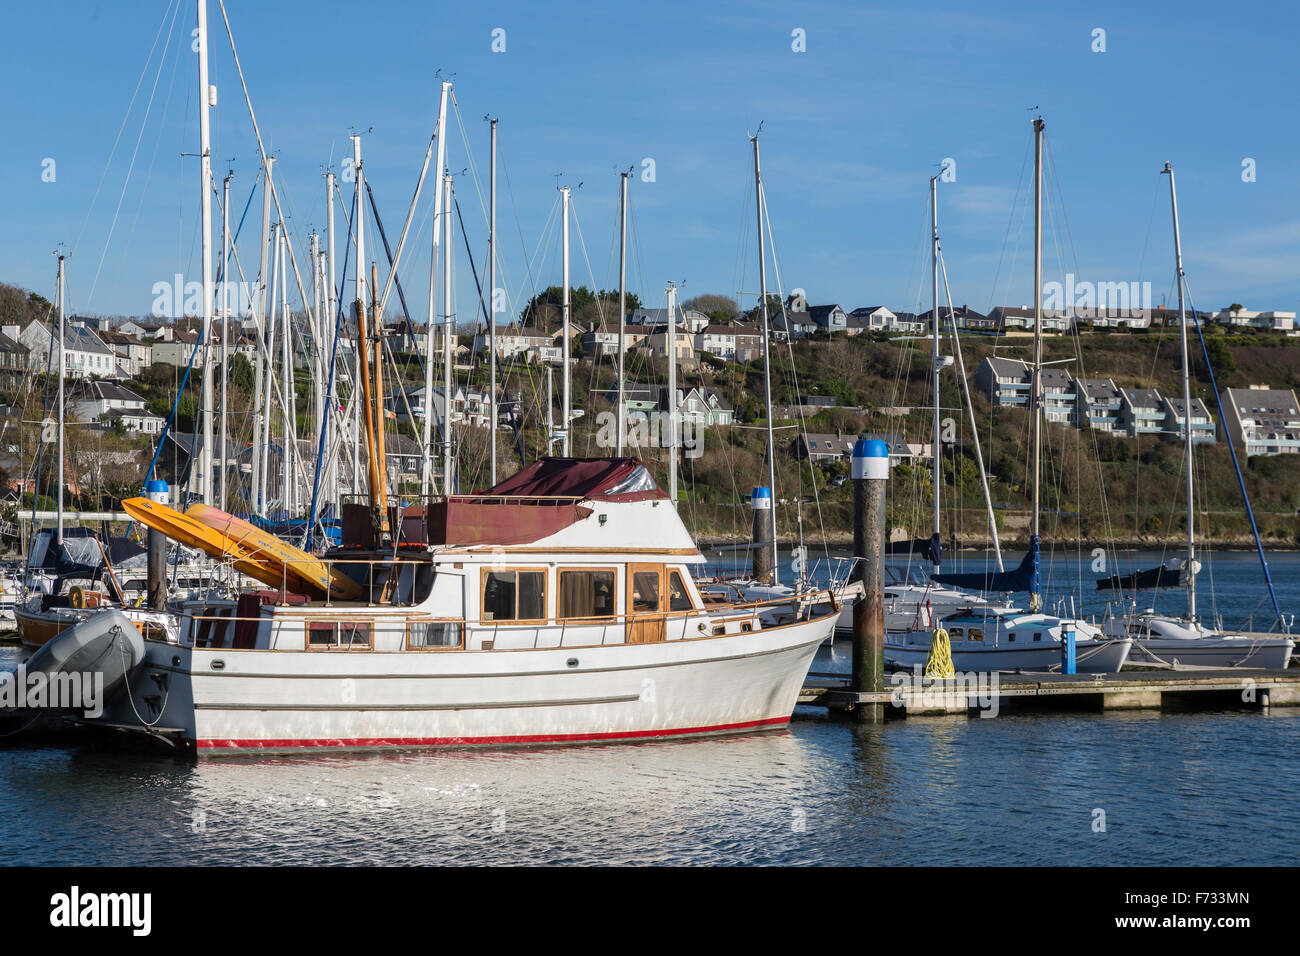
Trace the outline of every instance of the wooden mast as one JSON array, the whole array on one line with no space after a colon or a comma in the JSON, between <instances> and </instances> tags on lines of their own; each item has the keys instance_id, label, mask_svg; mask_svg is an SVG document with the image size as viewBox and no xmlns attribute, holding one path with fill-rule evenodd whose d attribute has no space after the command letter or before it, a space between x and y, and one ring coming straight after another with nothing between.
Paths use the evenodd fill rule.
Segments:
<instances>
[{"instance_id":1,"label":"wooden mast","mask_svg":"<svg viewBox=\"0 0 1300 956\"><path fill-rule=\"evenodd\" d=\"M373 468L377 479L372 491L372 497L379 514L379 527L381 536L387 537L389 530L387 506L387 483L385 435L386 412L384 403L383 368L383 319L377 312L377 302L373 299L377 289L377 268L372 260L371 269L372 314L375 330L373 409L374 421L373 432L377 459Z\"/></svg>"}]
</instances>

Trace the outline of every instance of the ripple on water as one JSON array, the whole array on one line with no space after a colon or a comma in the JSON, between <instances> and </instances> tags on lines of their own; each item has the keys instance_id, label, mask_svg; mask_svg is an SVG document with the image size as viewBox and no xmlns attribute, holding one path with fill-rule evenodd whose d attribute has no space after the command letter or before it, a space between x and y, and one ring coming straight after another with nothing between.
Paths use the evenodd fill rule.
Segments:
<instances>
[{"instance_id":1,"label":"ripple on water","mask_svg":"<svg viewBox=\"0 0 1300 956\"><path fill-rule=\"evenodd\" d=\"M1300 742L1300 715L1279 710L1268 716L1254 713L1002 715L995 719L919 719L863 728L822 719L795 720L789 732L689 742L556 749L218 759L192 764L128 755L53 748L0 749L0 863L143 864L570 864L602 862L636 864L1064 864L1285 863L1300 834L1294 814L1280 813L1300 780L1291 760ZM1105 832L1092 828L1098 811L1105 813Z\"/></svg>"}]
</instances>

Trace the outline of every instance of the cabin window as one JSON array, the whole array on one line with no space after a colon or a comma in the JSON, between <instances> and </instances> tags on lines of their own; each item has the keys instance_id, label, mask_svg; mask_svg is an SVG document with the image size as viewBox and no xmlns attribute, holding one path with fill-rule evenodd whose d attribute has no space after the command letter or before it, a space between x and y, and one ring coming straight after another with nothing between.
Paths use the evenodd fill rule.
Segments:
<instances>
[{"instance_id":1,"label":"cabin window","mask_svg":"<svg viewBox=\"0 0 1300 956\"><path fill-rule=\"evenodd\" d=\"M197 627L194 643L196 647L225 647L229 629L228 620L235 609L227 607L204 607L196 620Z\"/></svg>"},{"instance_id":2,"label":"cabin window","mask_svg":"<svg viewBox=\"0 0 1300 956\"><path fill-rule=\"evenodd\" d=\"M585 570L561 570L558 577L558 617L563 618L584 618L611 617L615 615L615 573L613 569Z\"/></svg>"},{"instance_id":3,"label":"cabin window","mask_svg":"<svg viewBox=\"0 0 1300 956\"><path fill-rule=\"evenodd\" d=\"M640 570L632 572L632 583L631 592L633 612L657 612L660 608L660 576L658 570Z\"/></svg>"},{"instance_id":4,"label":"cabin window","mask_svg":"<svg viewBox=\"0 0 1300 956\"><path fill-rule=\"evenodd\" d=\"M973 627L968 629L967 640L974 641L982 642L984 639L982 629Z\"/></svg>"},{"instance_id":5,"label":"cabin window","mask_svg":"<svg viewBox=\"0 0 1300 956\"><path fill-rule=\"evenodd\" d=\"M462 623L458 621L414 621L409 623L407 635L407 648L414 650L444 648L460 648L462 644Z\"/></svg>"},{"instance_id":6,"label":"cabin window","mask_svg":"<svg viewBox=\"0 0 1300 956\"><path fill-rule=\"evenodd\" d=\"M484 572L482 608L482 619L488 621L544 620L546 616L546 571L493 570Z\"/></svg>"},{"instance_id":7,"label":"cabin window","mask_svg":"<svg viewBox=\"0 0 1300 956\"><path fill-rule=\"evenodd\" d=\"M1008 632L1007 636L1008 643L1015 642L1016 636L1014 632Z\"/></svg>"},{"instance_id":8,"label":"cabin window","mask_svg":"<svg viewBox=\"0 0 1300 956\"><path fill-rule=\"evenodd\" d=\"M963 638L963 629L959 627L954 627L949 630L950 639L959 640Z\"/></svg>"},{"instance_id":9,"label":"cabin window","mask_svg":"<svg viewBox=\"0 0 1300 956\"><path fill-rule=\"evenodd\" d=\"M333 622L313 621L308 623L307 645L308 649L362 648L369 649L371 645L371 623L367 621L339 621Z\"/></svg>"},{"instance_id":10,"label":"cabin window","mask_svg":"<svg viewBox=\"0 0 1300 956\"><path fill-rule=\"evenodd\" d=\"M1037 642L1041 641L1042 637L1041 632L1035 632L1033 636L1033 641Z\"/></svg>"},{"instance_id":11,"label":"cabin window","mask_svg":"<svg viewBox=\"0 0 1300 956\"><path fill-rule=\"evenodd\" d=\"M680 611L688 611L693 609L693 603L679 572L674 571L670 573L669 584L669 590L670 610L675 612Z\"/></svg>"}]
</instances>

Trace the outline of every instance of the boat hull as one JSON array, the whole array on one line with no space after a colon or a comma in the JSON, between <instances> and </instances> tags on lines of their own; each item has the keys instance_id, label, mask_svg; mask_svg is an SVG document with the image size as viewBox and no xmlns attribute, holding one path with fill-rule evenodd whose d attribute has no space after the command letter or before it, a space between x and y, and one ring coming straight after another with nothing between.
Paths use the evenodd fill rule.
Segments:
<instances>
[{"instance_id":1,"label":"boat hull","mask_svg":"<svg viewBox=\"0 0 1300 956\"><path fill-rule=\"evenodd\" d=\"M15 608L14 613L15 621L22 645L30 649L39 649L64 630L84 620L92 612L88 610L58 609L63 613L48 611L33 612L23 608Z\"/></svg>"},{"instance_id":2,"label":"boat hull","mask_svg":"<svg viewBox=\"0 0 1300 956\"><path fill-rule=\"evenodd\" d=\"M645 644L511 650L457 650L428 652L274 651L189 648L152 641L128 695L106 707L103 723L170 736L203 757L234 754L549 745L665 739L777 729L787 724L817 647L830 635L834 619L830 616L743 634ZM160 678L168 687L160 710L150 711L142 702L148 694L156 700ZM134 709L153 725L145 729Z\"/></svg>"},{"instance_id":3,"label":"boat hull","mask_svg":"<svg viewBox=\"0 0 1300 956\"><path fill-rule=\"evenodd\" d=\"M1294 641L1273 635L1253 639L1247 636L1230 638L1150 639L1135 640L1129 663L1134 664L1211 667L1219 668L1238 667L1256 669L1282 670L1288 666L1294 647Z\"/></svg>"},{"instance_id":4,"label":"boat hull","mask_svg":"<svg viewBox=\"0 0 1300 956\"><path fill-rule=\"evenodd\" d=\"M993 647L970 650L953 648L951 653L954 669L961 672L1010 671L1010 670L1059 671L1061 666L1061 652L1059 644L1053 642L1030 648ZM1076 673L1117 673L1128 660L1132 643L1128 638L1095 642L1080 642L1076 648ZM907 668L926 665L930 654L929 646L921 644L895 644L885 641L885 657L887 662Z\"/></svg>"}]
</instances>

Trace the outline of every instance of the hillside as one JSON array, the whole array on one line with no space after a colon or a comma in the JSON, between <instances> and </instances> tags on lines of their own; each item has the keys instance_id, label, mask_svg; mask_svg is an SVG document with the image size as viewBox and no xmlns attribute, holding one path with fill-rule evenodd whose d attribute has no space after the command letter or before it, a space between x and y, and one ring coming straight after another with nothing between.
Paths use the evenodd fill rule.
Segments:
<instances>
[{"instance_id":1,"label":"hillside","mask_svg":"<svg viewBox=\"0 0 1300 956\"><path fill-rule=\"evenodd\" d=\"M1054 540L1121 541L1153 545L1180 541L1185 532L1181 443L1154 438L1124 439L1052 424L1044 434L1043 535ZM930 440L929 347L926 341L857 339L800 340L773 359L773 404L793 404L797 395L831 395L852 408L827 409L805 419L802 426L811 432L895 432L916 443ZM766 484L762 408L763 382L760 362L679 374L679 381L716 388L737 411L741 425L709 429L702 456L682 462L683 516L700 537L745 537L750 519L742 498L754 484ZM1118 386L1155 387L1165 393L1180 394L1179 341L1173 329L1155 329L1145 333L1109 332L1047 339L1044 361L1064 361L1073 376L1112 378ZM1029 421L1024 410L993 409L986 397L975 391L973 401L998 520L1006 539L1024 542L1029 505ZM954 369L944 373L940 405L955 428L956 450L945 444L943 507L946 535L971 544L985 541L987 525L967 416ZM1277 388L1300 388L1300 341L1275 335L1226 332L1216 327L1206 333L1220 388L1262 384ZM819 525L841 544L851 532L851 484L830 488L828 479L848 472L846 462L826 468L795 463L788 451L800 423L778 420L778 497L803 496L804 537L817 537ZM1229 447L1220 429L1219 442L1197 450L1198 534L1223 545L1245 545L1250 539ZM1258 457L1242 468L1261 533L1273 547L1300 546L1300 485L1291 460ZM928 463L895 468L889 496L890 525L922 536L928 530L932 496ZM970 376L985 356L1029 357L1033 337L992 339L970 336L963 340L964 362ZM1193 391L1219 420L1215 399L1202 361L1196 361ZM779 532L795 535L799 508L789 505L779 511ZM580 419L574 452L598 454L588 428ZM662 455L651 450L645 455L661 478L667 469ZM613 375L605 368L595 373L602 386L612 385ZM656 374L643 373L636 380L665 380L661 362ZM591 409L613 409L602 398L594 397Z\"/></svg>"}]
</instances>

